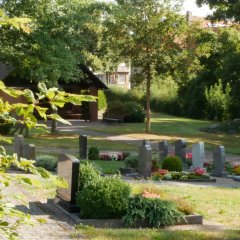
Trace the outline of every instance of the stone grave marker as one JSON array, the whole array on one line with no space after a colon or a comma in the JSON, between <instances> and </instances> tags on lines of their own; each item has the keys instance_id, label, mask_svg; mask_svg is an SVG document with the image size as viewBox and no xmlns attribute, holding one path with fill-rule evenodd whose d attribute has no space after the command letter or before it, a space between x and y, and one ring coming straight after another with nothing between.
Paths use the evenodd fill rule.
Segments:
<instances>
[{"instance_id":1,"label":"stone grave marker","mask_svg":"<svg viewBox=\"0 0 240 240\"><path fill-rule=\"evenodd\" d=\"M198 142L200 143L193 144L192 147L192 167L193 169L195 168L199 168L197 167L203 168L203 165L205 156L205 152L204 143L202 142Z\"/></svg>"},{"instance_id":2,"label":"stone grave marker","mask_svg":"<svg viewBox=\"0 0 240 240\"><path fill-rule=\"evenodd\" d=\"M175 143L175 155L177 156L185 162L186 158L186 151L187 143L185 139L179 139L181 140L177 140Z\"/></svg>"},{"instance_id":3,"label":"stone grave marker","mask_svg":"<svg viewBox=\"0 0 240 240\"><path fill-rule=\"evenodd\" d=\"M225 170L225 165L226 159L225 154L225 150L224 146L218 146L213 152L213 164L212 175L218 177L223 177L227 176L227 172Z\"/></svg>"},{"instance_id":4,"label":"stone grave marker","mask_svg":"<svg viewBox=\"0 0 240 240\"><path fill-rule=\"evenodd\" d=\"M30 160L36 160L35 145L33 144L24 144L24 146L23 157Z\"/></svg>"},{"instance_id":5,"label":"stone grave marker","mask_svg":"<svg viewBox=\"0 0 240 240\"><path fill-rule=\"evenodd\" d=\"M79 155L80 159L87 159L87 136L85 135L80 135L79 138Z\"/></svg>"},{"instance_id":6,"label":"stone grave marker","mask_svg":"<svg viewBox=\"0 0 240 240\"><path fill-rule=\"evenodd\" d=\"M160 159L163 159L168 156L168 141L164 140L164 141L159 142L159 153Z\"/></svg>"},{"instance_id":7,"label":"stone grave marker","mask_svg":"<svg viewBox=\"0 0 240 240\"><path fill-rule=\"evenodd\" d=\"M60 154L58 158L58 163L57 172L58 176L64 178L67 182L69 187L65 188L59 188L57 191L57 195L55 201L58 204L70 212L79 212L79 208L76 206L76 202L75 198L78 191L79 185L78 181L79 177L79 170L80 164L79 160L75 157L71 155L65 154Z\"/></svg>"},{"instance_id":8,"label":"stone grave marker","mask_svg":"<svg viewBox=\"0 0 240 240\"><path fill-rule=\"evenodd\" d=\"M15 137L14 142L14 151L17 155L19 160L22 156L23 158L24 144L24 139L22 135L19 135Z\"/></svg>"},{"instance_id":9,"label":"stone grave marker","mask_svg":"<svg viewBox=\"0 0 240 240\"><path fill-rule=\"evenodd\" d=\"M139 155L138 168L139 176L142 177L147 177L151 176L152 162L152 149L148 140L143 140L143 142L142 146L139 147Z\"/></svg>"}]
</instances>

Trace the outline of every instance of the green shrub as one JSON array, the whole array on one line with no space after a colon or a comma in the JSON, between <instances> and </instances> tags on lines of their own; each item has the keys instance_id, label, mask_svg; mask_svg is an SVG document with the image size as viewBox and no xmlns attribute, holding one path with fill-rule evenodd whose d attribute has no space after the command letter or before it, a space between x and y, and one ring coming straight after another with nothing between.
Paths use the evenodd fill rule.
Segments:
<instances>
[{"instance_id":1,"label":"green shrub","mask_svg":"<svg viewBox=\"0 0 240 240\"><path fill-rule=\"evenodd\" d=\"M183 170L183 166L182 162L180 158L176 156L169 156L165 158L164 159L162 163L162 169L166 169L170 171L182 172L181 171Z\"/></svg>"},{"instance_id":2,"label":"green shrub","mask_svg":"<svg viewBox=\"0 0 240 240\"><path fill-rule=\"evenodd\" d=\"M37 157L36 156L36 161L35 165L38 167L40 167L44 168L49 171L54 171L57 166L57 158L53 156L49 155L41 155Z\"/></svg>"},{"instance_id":3,"label":"green shrub","mask_svg":"<svg viewBox=\"0 0 240 240\"><path fill-rule=\"evenodd\" d=\"M108 102L108 106L103 116L105 117L103 118L112 118L123 119L125 115L129 115L128 110L125 104L122 102L118 100L114 100L116 101L113 101L109 103Z\"/></svg>"},{"instance_id":4,"label":"green shrub","mask_svg":"<svg viewBox=\"0 0 240 240\"><path fill-rule=\"evenodd\" d=\"M134 226L137 222L142 221L147 221L148 225L151 227L159 228L160 226L171 225L175 224L179 217L183 215L183 214L178 211L177 208L176 204L171 201L162 200L158 198L147 198L143 197L140 195L136 195L136 196L129 198L129 206L126 214L122 219L123 223L127 226Z\"/></svg>"},{"instance_id":5,"label":"green shrub","mask_svg":"<svg viewBox=\"0 0 240 240\"><path fill-rule=\"evenodd\" d=\"M102 177L96 178L88 183L77 195L77 203L80 208L80 216L83 218L101 219L114 218L120 218L126 213L128 205L128 200L130 193L130 188L129 184L120 179L117 175L113 177Z\"/></svg>"},{"instance_id":6,"label":"green shrub","mask_svg":"<svg viewBox=\"0 0 240 240\"><path fill-rule=\"evenodd\" d=\"M129 155L129 156L125 158L124 162L127 167L133 168L137 168L138 166L138 155Z\"/></svg>"},{"instance_id":7,"label":"green shrub","mask_svg":"<svg viewBox=\"0 0 240 240\"><path fill-rule=\"evenodd\" d=\"M97 147L90 147L89 150L88 155L88 159L91 160L99 160L100 158L99 151Z\"/></svg>"},{"instance_id":8,"label":"green shrub","mask_svg":"<svg viewBox=\"0 0 240 240\"><path fill-rule=\"evenodd\" d=\"M100 176L99 172L96 169L93 165L85 161L82 164L82 160L80 164L79 181L79 190L81 190L88 184L92 181L93 181L99 178Z\"/></svg>"},{"instance_id":9,"label":"green shrub","mask_svg":"<svg viewBox=\"0 0 240 240\"><path fill-rule=\"evenodd\" d=\"M107 102L105 94L103 90L99 90L98 93L98 110L103 110L107 108Z\"/></svg>"},{"instance_id":10,"label":"green shrub","mask_svg":"<svg viewBox=\"0 0 240 240\"><path fill-rule=\"evenodd\" d=\"M145 118L145 111L143 107L138 103L134 101L129 101L131 102L126 102L125 105L128 111L128 112L124 117L124 122L133 123L139 123L144 122Z\"/></svg>"}]
</instances>

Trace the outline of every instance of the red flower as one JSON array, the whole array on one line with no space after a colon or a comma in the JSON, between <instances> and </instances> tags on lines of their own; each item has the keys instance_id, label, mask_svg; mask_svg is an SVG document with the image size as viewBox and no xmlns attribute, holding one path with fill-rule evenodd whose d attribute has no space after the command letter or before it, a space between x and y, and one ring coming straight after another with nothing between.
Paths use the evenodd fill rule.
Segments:
<instances>
[{"instance_id":1,"label":"red flower","mask_svg":"<svg viewBox=\"0 0 240 240\"><path fill-rule=\"evenodd\" d=\"M159 172L159 174L164 175L168 173L169 171L166 169L161 169L157 172Z\"/></svg>"}]
</instances>

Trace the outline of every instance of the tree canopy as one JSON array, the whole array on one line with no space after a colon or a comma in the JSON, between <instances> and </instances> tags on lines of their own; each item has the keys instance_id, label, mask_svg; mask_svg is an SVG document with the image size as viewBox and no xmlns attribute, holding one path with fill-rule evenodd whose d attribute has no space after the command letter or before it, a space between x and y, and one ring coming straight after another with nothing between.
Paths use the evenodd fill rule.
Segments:
<instances>
[{"instance_id":1,"label":"tree canopy","mask_svg":"<svg viewBox=\"0 0 240 240\"><path fill-rule=\"evenodd\" d=\"M115 48L117 53L124 58L129 60L132 66L135 70L133 73L139 82L145 82L146 86L147 106L146 105L147 119L146 131L150 132L150 93L151 83L155 72L162 73L166 72L171 65L181 45L181 36L184 31L185 19L178 13L179 5L169 0L130 0L126 1L122 0L117 0L113 7L112 15L108 16L106 23L109 31L108 37L111 39L108 41L112 43L111 47ZM133 75L132 82L136 81Z\"/></svg>"},{"instance_id":2,"label":"tree canopy","mask_svg":"<svg viewBox=\"0 0 240 240\"><path fill-rule=\"evenodd\" d=\"M213 15L211 18L214 20L229 20L234 21L239 23L240 21L240 1L238 0L197 0L197 4L200 6L202 6L202 4L208 4L210 8L214 10Z\"/></svg>"}]
</instances>

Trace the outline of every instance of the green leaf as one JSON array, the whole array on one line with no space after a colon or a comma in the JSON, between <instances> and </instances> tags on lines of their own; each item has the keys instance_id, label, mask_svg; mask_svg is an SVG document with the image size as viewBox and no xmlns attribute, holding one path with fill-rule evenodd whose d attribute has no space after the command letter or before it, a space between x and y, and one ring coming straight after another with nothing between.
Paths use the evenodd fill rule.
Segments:
<instances>
[{"instance_id":1,"label":"green leaf","mask_svg":"<svg viewBox=\"0 0 240 240\"><path fill-rule=\"evenodd\" d=\"M68 121L64 119L57 114L52 114L47 116L52 119L60 122L64 124L70 125L72 124Z\"/></svg>"}]
</instances>

